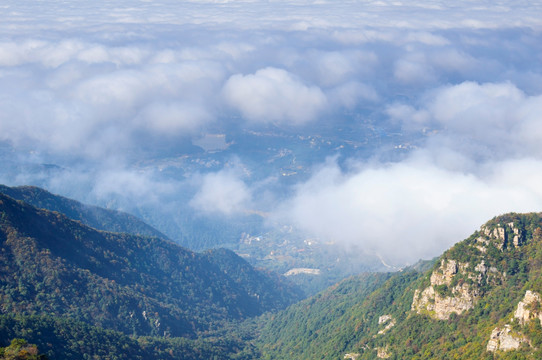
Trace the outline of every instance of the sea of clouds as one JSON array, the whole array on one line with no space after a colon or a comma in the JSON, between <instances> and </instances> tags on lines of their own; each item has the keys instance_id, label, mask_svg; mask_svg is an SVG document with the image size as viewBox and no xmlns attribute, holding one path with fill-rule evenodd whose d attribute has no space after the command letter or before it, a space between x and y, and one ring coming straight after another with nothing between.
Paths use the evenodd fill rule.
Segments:
<instances>
[{"instance_id":1,"label":"sea of clouds","mask_svg":"<svg viewBox=\"0 0 542 360\"><path fill-rule=\"evenodd\" d=\"M10 185L39 184L56 193L99 204L128 209L136 202L175 208L175 197L188 187L193 190L188 206L204 214L234 216L250 209L265 209L273 220L292 223L311 234L339 242L358 245L399 263L433 256L469 234L493 216L507 212L542 211L542 1L306 1L180 1L176 0L114 1L33 1L7 0L0 4L0 138L4 151L3 159L12 163L10 170L0 171L0 181ZM405 134L422 134L423 141L402 160L381 161L376 157L345 159L346 166L339 166L336 153L312 169L309 180L294 185L288 198L273 195L264 182L251 183L240 154L230 167L185 179L165 178L156 170L135 166L156 147L175 148L206 132L231 125L249 129L270 126L286 127L302 133L308 128L369 107L378 121L400 127ZM26 164L55 164L66 171L51 175L27 171Z\"/></svg>"}]
</instances>

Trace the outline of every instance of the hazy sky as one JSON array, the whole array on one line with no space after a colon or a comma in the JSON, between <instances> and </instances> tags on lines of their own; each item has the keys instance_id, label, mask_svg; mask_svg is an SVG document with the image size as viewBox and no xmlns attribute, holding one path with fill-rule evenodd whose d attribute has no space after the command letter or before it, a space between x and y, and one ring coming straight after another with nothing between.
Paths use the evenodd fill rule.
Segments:
<instances>
[{"instance_id":1,"label":"hazy sky","mask_svg":"<svg viewBox=\"0 0 542 360\"><path fill-rule=\"evenodd\" d=\"M311 233L341 242L356 243L400 261L434 256L455 242L461 240L493 216L510 211L542 211L542 1L175 1L50 1L5 0L0 5L0 141L9 145L10 157L16 161L57 164L70 170L65 175L38 179L54 192L73 195L74 184L80 184L88 194L80 200L106 202L111 196L151 203L169 203L186 181L197 188L189 205L200 212L233 216L242 210L265 208L276 218L291 222ZM400 126L405 133L424 134L424 141L401 161L383 162L373 158L348 158L346 168L337 165L336 153L313 169L309 181L293 186L291 199L282 199L266 190L266 182L252 183L239 158L229 167L191 179L165 179L150 171L142 171L132 166L142 144L175 144L231 123L248 129L273 124L303 132L313 124L327 122L367 107L376 109L373 115L381 122ZM23 171L0 175L0 180L11 185L37 182L36 175Z\"/></svg>"}]
</instances>

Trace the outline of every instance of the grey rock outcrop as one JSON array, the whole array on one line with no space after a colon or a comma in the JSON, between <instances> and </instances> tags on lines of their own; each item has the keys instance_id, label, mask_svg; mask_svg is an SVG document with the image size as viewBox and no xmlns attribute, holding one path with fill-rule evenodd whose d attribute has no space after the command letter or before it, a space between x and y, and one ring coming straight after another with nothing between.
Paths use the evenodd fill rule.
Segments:
<instances>
[{"instance_id":1,"label":"grey rock outcrop","mask_svg":"<svg viewBox=\"0 0 542 360\"><path fill-rule=\"evenodd\" d=\"M381 359L387 359L391 357L392 355L392 354L389 350L388 346L384 346L386 347L380 347L376 348L377 352L377 357Z\"/></svg>"},{"instance_id":2,"label":"grey rock outcrop","mask_svg":"<svg viewBox=\"0 0 542 360\"><path fill-rule=\"evenodd\" d=\"M509 240L515 248L519 247L524 241L524 236L522 231L512 222L505 224L499 224L496 226L491 228L486 225L483 225L480 230L480 235L477 239L478 244L477 247L481 252L486 253L488 244L492 243L501 251Z\"/></svg>"},{"instance_id":3,"label":"grey rock outcrop","mask_svg":"<svg viewBox=\"0 0 542 360\"><path fill-rule=\"evenodd\" d=\"M503 328L496 327L492 332L486 348L487 351L492 352L499 350L506 351L516 350L520 347L522 343L529 343L526 337L519 332L512 332L510 324L506 324ZM512 319L517 319L521 325L526 325L531 319L538 319L542 323L542 313L540 306L541 296L537 293L530 290L527 290L523 299L519 302Z\"/></svg>"},{"instance_id":4,"label":"grey rock outcrop","mask_svg":"<svg viewBox=\"0 0 542 360\"><path fill-rule=\"evenodd\" d=\"M385 327L378 331L378 335L382 335L386 333L388 331L394 326L395 326L395 321L391 315L383 315L379 317L379 322L378 320L379 325L383 325L386 324Z\"/></svg>"},{"instance_id":5,"label":"grey rock outcrop","mask_svg":"<svg viewBox=\"0 0 542 360\"><path fill-rule=\"evenodd\" d=\"M503 328L495 328L490 335L490 339L487 345L486 350L492 352L499 350L505 351L509 351L518 349L522 343L527 342L524 336L518 333L514 334L511 329L510 325L506 324Z\"/></svg>"},{"instance_id":6,"label":"grey rock outcrop","mask_svg":"<svg viewBox=\"0 0 542 360\"><path fill-rule=\"evenodd\" d=\"M531 319L539 319L542 326L541 296L537 293L530 290L527 290L523 300L519 302L516 310L514 314L514 318L518 319L519 323L523 325L527 324Z\"/></svg>"},{"instance_id":7,"label":"grey rock outcrop","mask_svg":"<svg viewBox=\"0 0 542 360\"><path fill-rule=\"evenodd\" d=\"M417 289L415 292L411 309L419 313L428 312L430 316L440 320L445 320L449 318L452 313L460 314L467 310L473 308L475 303L479 296L479 292L477 288L466 283L459 283L452 287L453 278L459 274L465 275L469 278L475 278L478 282L481 277L482 273L472 274L467 274L468 264L460 263L454 260L443 260L441 262L441 266L432 273L430 279L430 286L421 291ZM449 294L445 295L439 294L436 290L437 287L444 285L449 289ZM485 269L482 264L480 270Z\"/></svg>"}]
</instances>

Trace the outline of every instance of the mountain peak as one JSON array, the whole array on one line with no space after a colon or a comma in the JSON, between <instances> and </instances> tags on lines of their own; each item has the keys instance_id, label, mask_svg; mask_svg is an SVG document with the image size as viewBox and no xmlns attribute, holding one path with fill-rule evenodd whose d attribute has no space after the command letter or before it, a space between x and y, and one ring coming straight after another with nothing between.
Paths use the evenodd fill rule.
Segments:
<instances>
[{"instance_id":1,"label":"mountain peak","mask_svg":"<svg viewBox=\"0 0 542 360\"><path fill-rule=\"evenodd\" d=\"M46 190L38 187L25 185L26 186L10 187L0 184L0 193L7 195L14 199L21 200L33 206L51 211L55 211L63 214L72 219L99 230L136 234L146 236L153 236L167 239L167 236L155 229L138 218L127 213L84 204L72 199L53 194Z\"/></svg>"}]
</instances>

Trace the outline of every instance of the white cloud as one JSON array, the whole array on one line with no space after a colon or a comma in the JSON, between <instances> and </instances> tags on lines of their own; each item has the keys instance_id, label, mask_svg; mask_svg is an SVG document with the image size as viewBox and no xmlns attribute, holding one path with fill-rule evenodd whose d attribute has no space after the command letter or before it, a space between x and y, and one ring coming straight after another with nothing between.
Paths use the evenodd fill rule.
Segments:
<instances>
[{"instance_id":1,"label":"white cloud","mask_svg":"<svg viewBox=\"0 0 542 360\"><path fill-rule=\"evenodd\" d=\"M454 48L447 48L443 49L439 49L430 53L430 61L433 67L439 69L446 71L452 71L469 74L474 70L479 70L483 64L468 54L464 53L464 52Z\"/></svg>"},{"instance_id":2,"label":"white cloud","mask_svg":"<svg viewBox=\"0 0 542 360\"><path fill-rule=\"evenodd\" d=\"M113 153L122 156L129 154L118 154L119 149L132 149L140 139L136 133L142 129L150 135L185 135L199 132L215 119L216 98L224 76L222 67L214 61L186 61L169 64L141 64L134 68L122 66L118 68L106 59L104 64L85 64L72 59L57 67L52 68L23 64L6 67L4 72L0 72L2 83L0 87L0 140L8 141L18 148L30 147L37 151L55 154L98 158ZM31 58L38 61L35 53Z\"/></svg>"},{"instance_id":3,"label":"white cloud","mask_svg":"<svg viewBox=\"0 0 542 360\"><path fill-rule=\"evenodd\" d=\"M51 68L57 67L70 59L82 48L82 44L76 41L70 40L64 40L52 43L47 41L35 39L29 39L20 43L12 42L0 43L0 65L7 66L15 66L30 63L37 62L46 67Z\"/></svg>"},{"instance_id":4,"label":"white cloud","mask_svg":"<svg viewBox=\"0 0 542 360\"><path fill-rule=\"evenodd\" d=\"M451 29L462 27L479 28L526 27L540 25L541 5L537 2L528 2L500 1L499 6L479 1L456 1L452 4L443 0L406 2L388 1L344 1L339 4L334 1L221 1L187 1L173 3L162 0L158 2L139 2L136 7L132 2L123 1L112 3L105 0L98 0L88 4L73 6L64 6L53 1L40 2L27 7L14 0L4 1L2 17L6 28L16 33L31 31L38 27L41 31L62 30L79 30L83 24L88 26L88 32L108 30L113 34L107 35L115 39L120 37L133 36L136 31L126 34L111 32L123 26L132 30L131 26L143 24L157 26L173 24L177 26L190 25L238 28L245 30L288 28L300 31L308 31L315 28L358 28L361 23L369 28L403 27L423 34L424 30Z\"/></svg>"},{"instance_id":5,"label":"white cloud","mask_svg":"<svg viewBox=\"0 0 542 360\"><path fill-rule=\"evenodd\" d=\"M372 73L378 62L378 56L373 52L369 52L346 50L341 51L311 51L304 56L304 61L307 65L315 68L310 70L317 76L318 82L321 86L330 87L342 84L356 78L364 77Z\"/></svg>"},{"instance_id":6,"label":"white cloud","mask_svg":"<svg viewBox=\"0 0 542 360\"><path fill-rule=\"evenodd\" d=\"M367 250L376 252L389 261L401 264L405 261L413 262L421 258L430 258L437 255L457 241L465 238L486 221L496 215L512 211L523 212L542 208L542 191L535 184L542 176L542 160L527 160L520 162L490 164L492 175L484 179L467 173L442 169L434 164L412 160L407 162L383 165L367 165L361 171L344 174L334 162L328 163L307 182L299 187L294 198L284 206L280 215L284 220L288 219L303 229L327 240L358 245Z\"/></svg>"},{"instance_id":7,"label":"white cloud","mask_svg":"<svg viewBox=\"0 0 542 360\"><path fill-rule=\"evenodd\" d=\"M211 121L213 117L202 107L195 104L187 103L168 103L159 102L150 104L144 108L136 118L135 121L140 123L142 127L163 135L175 136L180 134L184 135L196 133L205 124Z\"/></svg>"},{"instance_id":8,"label":"white cloud","mask_svg":"<svg viewBox=\"0 0 542 360\"><path fill-rule=\"evenodd\" d=\"M148 75L142 72L130 70L123 70L98 76L87 80L80 84L76 90L74 96L76 100L90 104L91 106L103 109L109 107L111 111L122 112L128 111L140 102L146 95L150 95L151 85L146 81L150 80Z\"/></svg>"},{"instance_id":9,"label":"white cloud","mask_svg":"<svg viewBox=\"0 0 542 360\"><path fill-rule=\"evenodd\" d=\"M539 145L542 140L542 131L539 130L542 119L542 95L529 96L511 83L486 83L464 82L457 85L439 87L426 95L421 106L417 109L409 105L395 104L387 109L388 114L397 121L403 122L407 128L428 127L438 130L438 134L429 138L429 147L433 149L448 147L455 151L486 161L495 158L499 159L511 157L542 156Z\"/></svg>"},{"instance_id":10,"label":"white cloud","mask_svg":"<svg viewBox=\"0 0 542 360\"><path fill-rule=\"evenodd\" d=\"M434 99L429 108L435 120L439 123L454 131L464 132L473 130L477 136L483 131L493 131L488 126L501 129L513 124L518 120L511 114L524 99L523 93L512 84L479 84L471 82L466 82L458 85L446 87L436 91Z\"/></svg>"},{"instance_id":11,"label":"white cloud","mask_svg":"<svg viewBox=\"0 0 542 360\"><path fill-rule=\"evenodd\" d=\"M339 105L348 109L351 109L360 103L369 102L375 102L379 100L379 96L374 88L368 85L359 82L351 81L352 82L347 82L339 86L328 91L328 96L330 103Z\"/></svg>"},{"instance_id":12,"label":"white cloud","mask_svg":"<svg viewBox=\"0 0 542 360\"><path fill-rule=\"evenodd\" d=\"M258 71L254 74L245 75L237 74L230 77L224 86L223 93L226 100L229 104L240 111L244 117L253 122L275 122L291 124L302 124L315 119L325 107L327 101L325 95L318 87L306 85L285 70L273 68L265 68Z\"/></svg>"},{"instance_id":13,"label":"white cloud","mask_svg":"<svg viewBox=\"0 0 542 360\"><path fill-rule=\"evenodd\" d=\"M410 54L396 61L394 68L394 76L400 83L415 84L419 84L432 83L436 81L436 75L431 65L427 60L425 54L421 53L413 53L415 54Z\"/></svg>"},{"instance_id":14,"label":"white cloud","mask_svg":"<svg viewBox=\"0 0 542 360\"><path fill-rule=\"evenodd\" d=\"M107 199L115 198L120 199L121 203L125 202L130 199L140 206L144 204L153 203L157 205L161 203L165 196L170 195L175 191L176 183L156 178L153 173L137 171L120 168L111 168L92 175L92 194L102 201L107 201Z\"/></svg>"},{"instance_id":15,"label":"white cloud","mask_svg":"<svg viewBox=\"0 0 542 360\"><path fill-rule=\"evenodd\" d=\"M239 169L235 168L228 168L215 173L210 173L202 176L201 180L201 185L190 203L192 207L204 213L213 214L234 215L244 210L248 210L252 200L252 196L251 191L242 179Z\"/></svg>"},{"instance_id":16,"label":"white cloud","mask_svg":"<svg viewBox=\"0 0 542 360\"><path fill-rule=\"evenodd\" d=\"M445 38L441 36L434 34L430 32L409 32L406 37L406 41L411 42L418 42L429 45L436 45L438 46L447 45L451 42Z\"/></svg>"}]
</instances>

